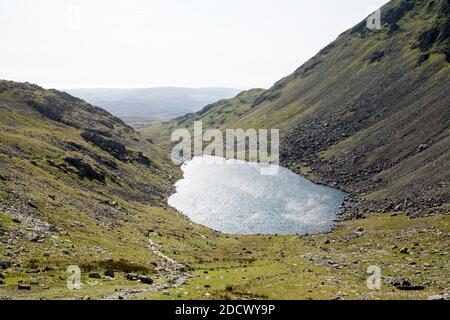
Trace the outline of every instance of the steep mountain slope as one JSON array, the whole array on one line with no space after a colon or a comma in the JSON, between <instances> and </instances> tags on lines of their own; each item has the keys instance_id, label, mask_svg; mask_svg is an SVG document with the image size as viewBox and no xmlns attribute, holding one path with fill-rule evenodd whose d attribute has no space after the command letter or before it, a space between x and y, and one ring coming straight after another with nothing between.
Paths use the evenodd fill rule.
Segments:
<instances>
[{"instance_id":1,"label":"steep mountain slope","mask_svg":"<svg viewBox=\"0 0 450 320\"><path fill-rule=\"evenodd\" d=\"M441 195L444 202L448 194L448 63L444 52L448 42L441 26L448 12L448 1L408 1L405 5L395 0L384 9L384 30L371 33L361 25L345 34L310 62L266 92L251 91L242 97L210 106L202 113L180 119L181 126L190 126L193 120L207 117L208 125L223 127L280 127L283 131L283 160L286 165L321 181L335 182L361 199L365 196L380 200L385 213L367 212L366 219L339 222L330 233L314 235L269 236L259 235L243 236L222 234L192 223L166 205L166 198L180 172L156 143L164 145L176 121L153 132L155 144L146 140L120 120L103 111L69 95L29 84L0 81L0 299L92 298L211 299L419 299L450 297L448 282L449 214L409 218L393 210L419 209L421 205L405 206L401 192L416 195L415 187L430 186L425 192L432 200L422 203L428 210ZM66 268L77 264L82 270L80 290L68 290ZM376 265L383 271L380 291L367 288L368 267ZM367 179L358 176L364 158L369 169L373 163L386 164L379 173L386 181L368 171ZM421 51L430 40L432 44L428 60ZM346 180L336 178L335 160ZM427 159L435 159L434 166L424 164ZM384 208L390 202L402 205ZM354 162L347 159L349 155L357 156ZM436 26L439 32L426 32ZM390 152L375 152L377 147ZM396 47L396 41L407 45Z\"/></svg>"},{"instance_id":2,"label":"steep mountain slope","mask_svg":"<svg viewBox=\"0 0 450 320\"><path fill-rule=\"evenodd\" d=\"M94 271L102 273L108 268L117 273L138 273L143 277L152 276L157 286L182 276L176 264L167 263L156 247L149 246L149 234L156 238L178 233L189 234L193 247L197 241L204 242L198 232L210 233L207 229L195 226L166 206L166 198L171 193L178 171L158 148L143 139L131 128L105 111L62 92L46 90L31 84L0 81L0 270L0 299L20 296L23 291L17 291L18 284L31 285L30 298L45 295L58 298L80 294L66 289L66 268L71 265L78 265L83 271L83 284L89 283L88 273ZM110 285L98 290L88 286L84 294L98 296L112 293L116 290L132 287L132 282L121 276ZM139 289L149 290L143 282L133 285ZM154 236L152 230L159 230Z\"/></svg>"},{"instance_id":3,"label":"steep mountain slope","mask_svg":"<svg viewBox=\"0 0 450 320\"><path fill-rule=\"evenodd\" d=\"M337 39L289 76L277 82L273 87L259 95L245 114L224 123L210 123L215 126L241 128L280 128L282 137L281 146L282 164L298 172L309 175L312 179L338 187L350 193L361 203L352 209L352 214L359 215L368 210L405 210L412 214L437 211L448 212L450 192L450 17L450 2L446 0L435 1L423 0L406 1L394 0L382 8L382 30L367 30L366 20L340 35ZM173 129L173 123L188 124L189 120L201 118L201 112L160 127L159 136L167 129ZM217 117L222 108L218 105L207 109L214 110Z\"/></svg>"},{"instance_id":4,"label":"steep mountain slope","mask_svg":"<svg viewBox=\"0 0 450 320\"><path fill-rule=\"evenodd\" d=\"M63 172L69 177L78 176L90 182L95 180L111 188L111 194L120 195L124 189L135 198L154 204L161 203L170 188L171 182L159 179L161 173L168 169L166 159L159 157L157 148L139 137L131 128L102 109L90 105L78 99L61 92L43 89L34 85L1 81L0 86L2 135L1 148L3 167L14 164L7 160L17 156L22 160L31 161L33 166L53 172ZM144 176L142 181L132 180L140 175ZM151 159L142 153L144 151L152 155ZM133 177L124 184L124 180Z\"/></svg>"},{"instance_id":5,"label":"steep mountain slope","mask_svg":"<svg viewBox=\"0 0 450 320\"><path fill-rule=\"evenodd\" d=\"M358 221L341 222L330 234L297 236L226 235L192 223L166 205L166 198L179 172L157 147L142 139L140 135L106 112L61 92L46 90L34 85L0 81L0 299L84 299L88 298L125 299L135 298L168 299L281 299L362 299L379 298L424 299L436 293L448 298L448 218L439 216L411 220L403 216L391 217L391 212ZM372 291L366 286L367 266L376 264L382 268L384 283L380 291ZM81 273L81 289L69 290L67 283L73 283L72 274L66 271L69 266L79 266ZM394 246L409 248L408 254Z\"/></svg>"}]
</instances>

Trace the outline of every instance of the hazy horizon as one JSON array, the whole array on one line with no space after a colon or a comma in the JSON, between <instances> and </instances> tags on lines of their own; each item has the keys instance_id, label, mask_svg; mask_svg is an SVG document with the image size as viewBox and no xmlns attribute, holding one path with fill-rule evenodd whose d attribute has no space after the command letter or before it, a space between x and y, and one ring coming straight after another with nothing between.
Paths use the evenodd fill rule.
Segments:
<instances>
[{"instance_id":1,"label":"hazy horizon","mask_svg":"<svg viewBox=\"0 0 450 320\"><path fill-rule=\"evenodd\" d=\"M204 86L198 87L176 86L172 86L168 85L166 86L154 86L132 87L94 87L96 86L90 87L60 87L57 89L65 90L63 89L74 90L81 90L85 89L94 90L132 90L153 89L231 89L229 90L238 89L242 89L240 88L225 87L215 86Z\"/></svg>"},{"instance_id":2,"label":"hazy horizon","mask_svg":"<svg viewBox=\"0 0 450 320\"><path fill-rule=\"evenodd\" d=\"M291 73L344 31L359 22L388 0L345 0L338 2L330 0L309 1L287 0L235 0L221 1L193 0L188 2L180 0L165 0L96 1L76 0L64 2L53 0L34 1L28 0L0 0L0 24L6 31L3 36L6 44L0 54L2 65L0 78L23 82L32 82L47 88L67 89L86 88L118 88L182 87L193 88L216 87L246 89L258 87L267 88L283 77Z\"/></svg>"}]
</instances>

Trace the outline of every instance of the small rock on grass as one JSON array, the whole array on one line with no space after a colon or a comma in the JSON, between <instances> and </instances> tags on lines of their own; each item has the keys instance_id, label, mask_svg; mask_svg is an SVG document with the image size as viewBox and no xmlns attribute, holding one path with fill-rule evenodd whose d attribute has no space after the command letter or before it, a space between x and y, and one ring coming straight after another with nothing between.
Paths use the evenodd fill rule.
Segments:
<instances>
[{"instance_id":1,"label":"small rock on grass","mask_svg":"<svg viewBox=\"0 0 450 320\"><path fill-rule=\"evenodd\" d=\"M136 274L132 274L130 273L126 275L126 278L131 281L136 281L138 280L138 276Z\"/></svg>"},{"instance_id":2,"label":"small rock on grass","mask_svg":"<svg viewBox=\"0 0 450 320\"><path fill-rule=\"evenodd\" d=\"M414 285L412 284L410 279L408 278L397 278L399 279L394 279L391 283L394 287L400 290L409 291L417 290L421 290L425 289L425 286L421 285Z\"/></svg>"},{"instance_id":3,"label":"small rock on grass","mask_svg":"<svg viewBox=\"0 0 450 320\"><path fill-rule=\"evenodd\" d=\"M422 285L403 285L396 287L397 289L407 291L414 291L423 290L426 288Z\"/></svg>"},{"instance_id":4,"label":"small rock on grass","mask_svg":"<svg viewBox=\"0 0 450 320\"><path fill-rule=\"evenodd\" d=\"M105 270L104 275L109 277L114 278L115 276L115 274L113 270L109 269L107 270Z\"/></svg>"},{"instance_id":5,"label":"small rock on grass","mask_svg":"<svg viewBox=\"0 0 450 320\"><path fill-rule=\"evenodd\" d=\"M31 286L30 285L20 284L18 286L18 290L31 290Z\"/></svg>"},{"instance_id":6,"label":"small rock on grass","mask_svg":"<svg viewBox=\"0 0 450 320\"><path fill-rule=\"evenodd\" d=\"M0 268L5 270L6 269L10 268L12 265L13 264L9 261L0 261Z\"/></svg>"},{"instance_id":7,"label":"small rock on grass","mask_svg":"<svg viewBox=\"0 0 450 320\"><path fill-rule=\"evenodd\" d=\"M148 277L140 276L139 279L142 283L150 285L153 284L153 279L152 279Z\"/></svg>"},{"instance_id":8,"label":"small rock on grass","mask_svg":"<svg viewBox=\"0 0 450 320\"><path fill-rule=\"evenodd\" d=\"M408 252L408 248L404 247L400 249L400 253L405 254L409 253Z\"/></svg>"},{"instance_id":9,"label":"small rock on grass","mask_svg":"<svg viewBox=\"0 0 450 320\"><path fill-rule=\"evenodd\" d=\"M89 276L89 278L100 279L101 279L101 275L97 273L90 273Z\"/></svg>"}]
</instances>

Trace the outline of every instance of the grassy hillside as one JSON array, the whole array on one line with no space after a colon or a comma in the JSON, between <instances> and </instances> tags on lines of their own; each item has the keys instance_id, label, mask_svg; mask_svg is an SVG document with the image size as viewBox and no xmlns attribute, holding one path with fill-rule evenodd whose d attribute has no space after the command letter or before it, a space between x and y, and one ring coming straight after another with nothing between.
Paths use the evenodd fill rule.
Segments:
<instances>
[{"instance_id":1,"label":"grassy hillside","mask_svg":"<svg viewBox=\"0 0 450 320\"><path fill-rule=\"evenodd\" d=\"M447 274L449 220L438 217L415 219L391 216L391 212L364 220L340 223L331 234L304 236L240 236L223 234L192 223L166 205L165 199L179 173L162 152L120 121L102 110L61 92L46 90L34 85L0 81L0 299L215 299L282 299L343 299L354 298L423 299L435 295L448 296ZM367 267L374 264L381 266L384 279L381 290L369 290L366 285ZM65 270L71 265L78 265L82 270L80 290L69 290L66 285L69 274Z\"/></svg>"},{"instance_id":2,"label":"grassy hillside","mask_svg":"<svg viewBox=\"0 0 450 320\"><path fill-rule=\"evenodd\" d=\"M55 274L63 274L69 264L84 265L88 270L110 265L126 271L139 270L145 273L153 273L158 258L149 253L147 246L146 232L157 225L163 214L165 223L176 215L166 217L164 206L166 196L172 191L172 185L175 178L167 160L159 156L158 149L142 139L129 127L103 110L60 92L43 89L34 85L0 81L0 239L1 243L0 260L7 262L14 272L6 277L6 283L13 281L16 290L15 277L21 277L22 272L39 273L46 269L47 276L38 275L52 282L59 280ZM129 245L134 246L134 250L128 250Z\"/></svg>"},{"instance_id":3,"label":"grassy hillside","mask_svg":"<svg viewBox=\"0 0 450 320\"><path fill-rule=\"evenodd\" d=\"M368 210L381 212L395 208L414 215L426 212L448 212L450 192L450 94L450 8L449 0L432 1L424 0L405 1L394 0L382 8L382 30L367 30L365 21L342 34L333 42L289 76L279 81L271 89L259 93L250 107L233 99L204 109L205 111L177 119L164 125L141 131L146 135L167 141L169 132L175 128L188 125L195 119L205 119L208 125L225 128L280 128L282 137L281 146L282 164L299 173L308 174L310 178L345 190L360 202L350 214L359 216ZM232 110L228 111L220 106L228 103L233 106L234 110L246 110L237 117Z\"/></svg>"},{"instance_id":4,"label":"grassy hillside","mask_svg":"<svg viewBox=\"0 0 450 320\"><path fill-rule=\"evenodd\" d=\"M101 299L379 299L449 298L448 276L449 221L448 208L449 169L448 148L449 122L448 1L392 1L383 10L383 29L376 32L366 30L363 23L346 32L309 62L268 90L250 90L233 99L208 106L205 110L138 133L105 111L64 93L28 84L0 81L0 299ZM241 236L223 234L192 223L165 203L181 171L168 158L168 137L173 128L190 126L195 119L203 119L210 127L277 127L282 129L283 163L294 170L349 191L362 202L355 212L361 218L338 222L331 233L316 235L267 236L261 235ZM82 270L80 290L68 290L66 268L77 264ZM380 290L368 289L366 282L370 265L381 268L382 284Z\"/></svg>"}]
</instances>

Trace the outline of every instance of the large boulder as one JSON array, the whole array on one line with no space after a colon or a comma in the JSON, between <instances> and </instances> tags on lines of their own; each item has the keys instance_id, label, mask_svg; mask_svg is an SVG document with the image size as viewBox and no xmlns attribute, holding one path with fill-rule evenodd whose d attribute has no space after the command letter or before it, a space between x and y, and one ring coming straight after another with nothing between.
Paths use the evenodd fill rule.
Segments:
<instances>
[{"instance_id":1,"label":"large boulder","mask_svg":"<svg viewBox=\"0 0 450 320\"><path fill-rule=\"evenodd\" d=\"M97 180L104 183L105 181L105 175L101 172L95 170L90 164L86 163L83 159L74 157L67 157L63 160L68 163L74 167L78 170L78 173L81 178L87 178L90 180Z\"/></svg>"}]
</instances>

